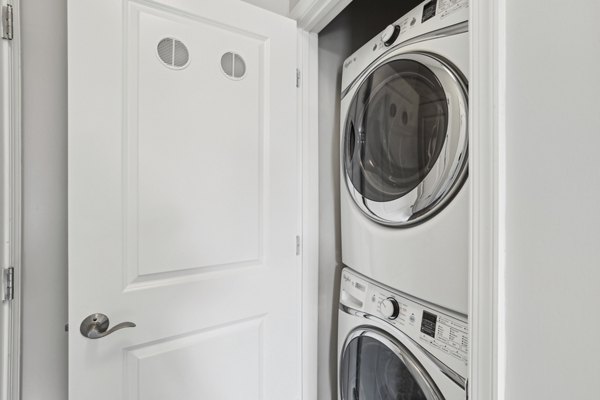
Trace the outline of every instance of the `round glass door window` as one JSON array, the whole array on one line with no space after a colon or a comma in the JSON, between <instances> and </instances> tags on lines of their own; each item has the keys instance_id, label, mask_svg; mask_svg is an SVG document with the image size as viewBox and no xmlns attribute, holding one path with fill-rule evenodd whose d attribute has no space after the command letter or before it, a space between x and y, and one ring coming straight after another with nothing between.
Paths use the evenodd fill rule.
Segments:
<instances>
[{"instance_id":1,"label":"round glass door window","mask_svg":"<svg viewBox=\"0 0 600 400\"><path fill-rule=\"evenodd\" d=\"M347 342L342 356L340 372L340 387L342 400L442 400L443 398L435 384L417 360L403 346L384 335L374 331L364 331L355 335Z\"/></svg>"},{"instance_id":2,"label":"round glass door window","mask_svg":"<svg viewBox=\"0 0 600 400\"><path fill-rule=\"evenodd\" d=\"M362 82L356 91L350 104L344 129L343 152L343 163L348 189L363 212L372 219L385 225L400 226L412 225L427 219L439 212L454 196L466 178L468 138L467 123L467 90L466 83L455 69L446 62L425 54L405 54L389 61L373 70Z\"/></svg>"}]
</instances>

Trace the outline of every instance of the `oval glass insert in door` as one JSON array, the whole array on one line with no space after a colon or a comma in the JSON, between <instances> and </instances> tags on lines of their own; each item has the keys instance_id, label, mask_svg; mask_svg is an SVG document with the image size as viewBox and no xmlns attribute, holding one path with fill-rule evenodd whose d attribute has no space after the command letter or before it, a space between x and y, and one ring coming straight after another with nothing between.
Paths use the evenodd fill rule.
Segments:
<instances>
[{"instance_id":1,"label":"oval glass insert in door","mask_svg":"<svg viewBox=\"0 0 600 400\"><path fill-rule=\"evenodd\" d=\"M443 398L435 384L417 360L400 344L388 337L375 331L364 330L355 333L349 337L344 348L340 368L340 387L342 400L442 400Z\"/></svg>"},{"instance_id":2,"label":"oval glass insert in door","mask_svg":"<svg viewBox=\"0 0 600 400\"><path fill-rule=\"evenodd\" d=\"M355 93L348 110L343 145L343 167L345 171L347 186L356 203L369 218L386 225L405 226L416 224L436 214L452 199L466 178L467 170L467 90L465 81L455 69L447 63L432 56L418 53L399 56L374 69L362 82Z\"/></svg>"}]
</instances>

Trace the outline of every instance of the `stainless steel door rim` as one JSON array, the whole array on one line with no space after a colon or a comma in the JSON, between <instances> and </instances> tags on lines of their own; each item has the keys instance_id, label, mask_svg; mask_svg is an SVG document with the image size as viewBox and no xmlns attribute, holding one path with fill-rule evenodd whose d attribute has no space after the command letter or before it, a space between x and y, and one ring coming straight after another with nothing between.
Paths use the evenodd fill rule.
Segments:
<instances>
[{"instance_id":1,"label":"stainless steel door rim","mask_svg":"<svg viewBox=\"0 0 600 400\"><path fill-rule=\"evenodd\" d=\"M370 219L384 225L398 227L409 227L420 223L434 216L448 204L466 181L468 169L468 91L466 79L451 63L432 53L413 52L397 54L390 53L389 57L374 66L359 80L355 82L348 93L353 95L347 110L342 143L342 167L347 188L360 210ZM437 90L440 96L435 105L423 103L411 108L411 102L426 101ZM437 106L436 121L428 121L429 115L420 115L423 111ZM414 140L412 145L420 154L410 153L410 146L403 146L402 140ZM420 93L404 81L419 85L424 92ZM369 141L374 139L379 143L369 149ZM424 127L428 122L432 126ZM411 156L406 157L401 151Z\"/></svg>"},{"instance_id":2,"label":"stainless steel door rim","mask_svg":"<svg viewBox=\"0 0 600 400\"><path fill-rule=\"evenodd\" d=\"M413 396L420 392L420 396L428 400L443 400L444 398L436 384L426 370L416 358L402 343L386 333L375 328L365 326L357 328L349 334L344 343L340 361L341 365L340 390L342 400L349 400L347 390L346 384L352 384L357 382L358 376L348 376L350 371L345 369L345 359L348 355L349 349L353 342L362 338L368 339L382 346L390 352L400 365L404 366L410 375L411 379L418 386L418 390L406 381L397 382L390 387L386 385L380 388L377 382L360 382L361 385L374 385L370 390L383 390L386 395L396 395L397 393L389 392L385 392L387 389L413 390ZM398 379L398 376L389 376L393 379ZM377 375L385 383L384 377ZM360 365L356 370L361 370ZM393 374L393 370L388 372ZM347 382L343 381L347 378ZM400 385L403 387L396 387Z\"/></svg>"}]
</instances>

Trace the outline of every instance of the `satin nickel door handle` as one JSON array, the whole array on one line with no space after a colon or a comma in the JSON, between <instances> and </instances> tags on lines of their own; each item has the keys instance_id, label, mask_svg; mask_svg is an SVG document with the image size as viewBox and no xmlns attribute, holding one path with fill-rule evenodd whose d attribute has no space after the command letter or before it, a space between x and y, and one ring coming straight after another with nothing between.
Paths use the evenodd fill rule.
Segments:
<instances>
[{"instance_id":1,"label":"satin nickel door handle","mask_svg":"<svg viewBox=\"0 0 600 400\"><path fill-rule=\"evenodd\" d=\"M124 322L116 325L109 329L109 318L104 314L96 313L90 315L83 320L80 327L80 331L83 336L90 339L98 339L109 335L120 329L136 327L136 324L132 322Z\"/></svg>"}]
</instances>

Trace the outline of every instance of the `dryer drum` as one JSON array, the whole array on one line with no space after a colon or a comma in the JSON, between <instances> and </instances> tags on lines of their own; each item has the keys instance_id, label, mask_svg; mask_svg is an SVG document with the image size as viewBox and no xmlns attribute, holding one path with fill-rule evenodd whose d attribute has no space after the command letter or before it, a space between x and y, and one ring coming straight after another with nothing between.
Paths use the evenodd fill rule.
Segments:
<instances>
[{"instance_id":1,"label":"dryer drum","mask_svg":"<svg viewBox=\"0 0 600 400\"><path fill-rule=\"evenodd\" d=\"M347 187L357 204L366 215L380 223L393 226L410 226L428 219L445 207L466 180L468 139L467 120L468 115L467 84L461 74L447 61L426 53L411 53L397 56L374 68L358 85L347 113L343 146L343 168L346 174Z\"/></svg>"}]
</instances>

